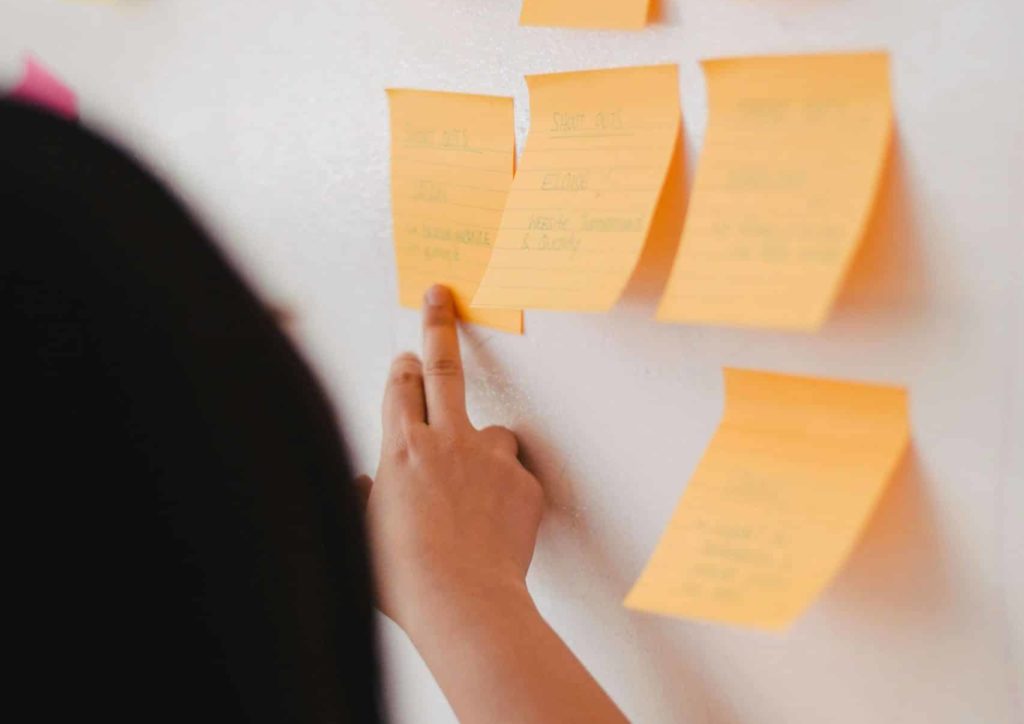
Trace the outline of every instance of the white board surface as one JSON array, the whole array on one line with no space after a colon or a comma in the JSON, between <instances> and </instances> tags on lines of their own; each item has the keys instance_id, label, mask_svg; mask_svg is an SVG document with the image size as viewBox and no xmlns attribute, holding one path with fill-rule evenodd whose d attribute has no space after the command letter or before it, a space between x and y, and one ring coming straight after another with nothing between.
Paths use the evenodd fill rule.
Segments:
<instances>
[{"instance_id":1,"label":"white board surface","mask_svg":"<svg viewBox=\"0 0 1024 724\"><path fill-rule=\"evenodd\" d=\"M611 315L528 313L523 339L475 328L464 335L473 415L480 424L505 423L520 433L530 463L548 488L550 506L530 582L542 610L633 720L646 723L1024 722L1024 94L1024 3L1012 0L665 0L663 21L638 34L519 28L516 0L128 0L114 5L53 0L0 0L0 87L15 81L24 52L31 51L79 92L84 119L136 150L180 190L263 294L298 311L296 335L337 404L358 466L372 473L379 443L379 400L390 356L418 344L417 314L397 308L391 243L385 86L516 95L519 142L529 125L524 73L668 62L680 63L688 182L692 177L707 118L700 57L886 48L891 52L898 136L895 162L854 283L846 286L830 322L816 335L657 324L651 319L657 296L634 289ZM784 636L629 613L619 603L643 566L719 419L722 365L906 384L911 392L914 450L847 566L812 609ZM455 719L404 635L382 619L388 704L395 722L451 722Z\"/></svg>"}]
</instances>

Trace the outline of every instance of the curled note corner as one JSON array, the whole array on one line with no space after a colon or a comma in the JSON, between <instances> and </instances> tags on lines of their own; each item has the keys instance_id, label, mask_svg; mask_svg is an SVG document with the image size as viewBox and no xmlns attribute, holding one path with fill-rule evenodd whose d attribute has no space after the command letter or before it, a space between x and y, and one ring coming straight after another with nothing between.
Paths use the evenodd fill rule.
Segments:
<instances>
[{"instance_id":1,"label":"curled note corner","mask_svg":"<svg viewBox=\"0 0 1024 724\"><path fill-rule=\"evenodd\" d=\"M74 92L33 57L26 55L23 77L12 90L8 97L26 104L46 109L58 116L70 120L77 120L78 116L77 98Z\"/></svg>"}]
</instances>

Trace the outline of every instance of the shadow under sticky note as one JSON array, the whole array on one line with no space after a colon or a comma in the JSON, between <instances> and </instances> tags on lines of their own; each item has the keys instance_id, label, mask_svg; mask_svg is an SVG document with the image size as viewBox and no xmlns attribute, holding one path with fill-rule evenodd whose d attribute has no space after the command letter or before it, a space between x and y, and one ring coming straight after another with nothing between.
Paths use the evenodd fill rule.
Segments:
<instances>
[{"instance_id":1,"label":"shadow under sticky note","mask_svg":"<svg viewBox=\"0 0 1024 724\"><path fill-rule=\"evenodd\" d=\"M658 320L813 330L824 323L869 220L892 137L892 113L888 56L883 53L736 58L704 62L709 102L709 122L677 258L657 315Z\"/></svg>"},{"instance_id":2,"label":"shadow under sticky note","mask_svg":"<svg viewBox=\"0 0 1024 724\"><path fill-rule=\"evenodd\" d=\"M680 126L679 93L676 66L666 65L530 76L531 127L506 206L494 251L473 303L481 307L518 307L602 312L612 307L620 296L641 254L667 173Z\"/></svg>"},{"instance_id":3,"label":"shadow under sticky note","mask_svg":"<svg viewBox=\"0 0 1024 724\"><path fill-rule=\"evenodd\" d=\"M788 626L816 597L838 571L852 549L904 453L910 437L906 393L901 388L730 369L725 371L726 403L723 418L651 558L625 602L628 607L658 613L778 630Z\"/></svg>"},{"instance_id":4,"label":"shadow under sticky note","mask_svg":"<svg viewBox=\"0 0 1024 724\"><path fill-rule=\"evenodd\" d=\"M9 94L9 98L45 109L68 120L75 120L78 114L76 94L35 59L29 56L25 58L23 76Z\"/></svg>"},{"instance_id":5,"label":"shadow under sticky note","mask_svg":"<svg viewBox=\"0 0 1024 724\"><path fill-rule=\"evenodd\" d=\"M522 313L518 308L476 309L469 307L490 257L513 175L515 146L513 100L506 97L395 89L388 91L391 120L391 178L394 237L400 304L419 309L424 292L433 284L444 284L452 290L461 319L515 333L522 333Z\"/></svg>"},{"instance_id":6,"label":"shadow under sticky note","mask_svg":"<svg viewBox=\"0 0 1024 724\"><path fill-rule=\"evenodd\" d=\"M598 29L641 29L646 25L652 13L651 4L652 0L523 0L519 24L527 26L545 26Z\"/></svg>"}]
</instances>

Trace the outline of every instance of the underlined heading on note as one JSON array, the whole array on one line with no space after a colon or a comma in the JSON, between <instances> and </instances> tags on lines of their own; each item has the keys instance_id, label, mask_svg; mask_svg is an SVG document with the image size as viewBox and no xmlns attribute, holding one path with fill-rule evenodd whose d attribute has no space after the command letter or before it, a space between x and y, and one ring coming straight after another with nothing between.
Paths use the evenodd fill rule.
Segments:
<instances>
[{"instance_id":1,"label":"underlined heading on note","mask_svg":"<svg viewBox=\"0 0 1024 724\"><path fill-rule=\"evenodd\" d=\"M470 304L491 255L512 177L514 162L513 102L511 98L411 90L389 90L391 125L392 206L400 304L418 309L423 293L433 284L441 283L452 289L461 318L519 334L522 330L522 313L517 309L471 309Z\"/></svg>"}]
</instances>

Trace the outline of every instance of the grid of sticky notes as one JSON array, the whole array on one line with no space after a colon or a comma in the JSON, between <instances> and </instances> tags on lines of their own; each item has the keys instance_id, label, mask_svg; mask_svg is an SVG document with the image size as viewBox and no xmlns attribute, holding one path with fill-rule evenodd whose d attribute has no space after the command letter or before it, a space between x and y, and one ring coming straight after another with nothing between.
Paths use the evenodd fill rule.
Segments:
<instances>
[{"instance_id":1,"label":"grid of sticky notes","mask_svg":"<svg viewBox=\"0 0 1024 724\"><path fill-rule=\"evenodd\" d=\"M418 308L424 289L437 282L451 286L462 318L521 333L523 309L606 311L616 303L637 267L682 133L677 67L660 65L527 76L532 123L516 169L511 98L417 91L391 90L392 180L395 243L401 304ZM736 58L705 61L709 121L685 222L657 315L660 321L813 330L823 325L867 228L886 165L894 131L888 57L885 52ZM772 630L785 629L811 604L843 566L905 453L910 439L907 394L903 388L727 368L724 415L654 552L624 603L635 610ZM650 3L624 0L524 0L522 24L618 28L643 27Z\"/></svg>"},{"instance_id":2,"label":"grid of sticky notes","mask_svg":"<svg viewBox=\"0 0 1024 724\"><path fill-rule=\"evenodd\" d=\"M888 56L883 53L735 58L704 62L709 104L709 121L680 246L657 316L662 321L816 330L825 321L869 220L890 146L892 122Z\"/></svg>"},{"instance_id":3,"label":"grid of sticky notes","mask_svg":"<svg viewBox=\"0 0 1024 724\"><path fill-rule=\"evenodd\" d=\"M648 21L651 10L651 0L523 0L519 24L527 26L555 26L571 28L608 29L634 30L643 28Z\"/></svg>"},{"instance_id":4,"label":"grid of sticky notes","mask_svg":"<svg viewBox=\"0 0 1024 724\"><path fill-rule=\"evenodd\" d=\"M522 313L518 308L478 309L469 307L491 255L512 178L515 161L513 102L509 97L394 89L388 91L391 121L391 179L394 246L397 265L399 300L404 307L420 308L424 292L434 284L444 284L452 290L458 313L462 319L509 332L522 333Z\"/></svg>"},{"instance_id":5,"label":"grid of sticky notes","mask_svg":"<svg viewBox=\"0 0 1024 724\"><path fill-rule=\"evenodd\" d=\"M664 65L527 76L531 110L531 124L525 148L508 198L491 259L472 303L476 307L603 311L611 308L620 296L640 257L680 130L679 86L676 66Z\"/></svg>"},{"instance_id":6,"label":"grid of sticky notes","mask_svg":"<svg viewBox=\"0 0 1024 724\"><path fill-rule=\"evenodd\" d=\"M909 442L907 395L902 388L739 370L725 370L726 404L722 421L690 481L651 559L625 601L628 608L774 630L786 628L816 597L843 564L890 479Z\"/></svg>"}]
</instances>

